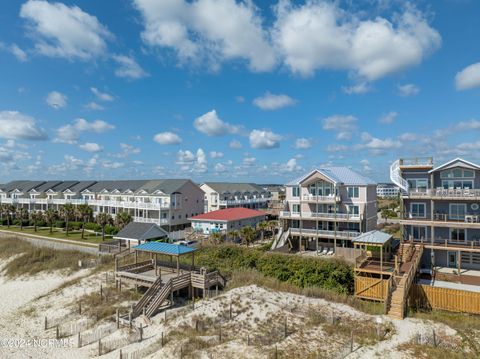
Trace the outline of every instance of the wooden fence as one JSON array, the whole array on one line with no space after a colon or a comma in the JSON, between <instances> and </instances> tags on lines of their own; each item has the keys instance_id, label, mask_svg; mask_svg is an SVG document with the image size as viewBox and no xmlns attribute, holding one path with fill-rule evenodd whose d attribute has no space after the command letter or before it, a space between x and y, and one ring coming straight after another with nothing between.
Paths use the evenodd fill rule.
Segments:
<instances>
[{"instance_id":1,"label":"wooden fence","mask_svg":"<svg viewBox=\"0 0 480 359\"><path fill-rule=\"evenodd\" d=\"M409 299L410 299L410 305L414 307L428 309L436 309L457 312L461 312L475 314L480 314L480 292L474 292L452 289L436 287L425 285L413 284L411 288Z\"/></svg>"},{"instance_id":2,"label":"wooden fence","mask_svg":"<svg viewBox=\"0 0 480 359\"><path fill-rule=\"evenodd\" d=\"M374 300L383 301L387 296L389 284L388 283L388 279L383 279L358 276L358 274L355 278L355 296L361 298L369 299Z\"/></svg>"}]
</instances>

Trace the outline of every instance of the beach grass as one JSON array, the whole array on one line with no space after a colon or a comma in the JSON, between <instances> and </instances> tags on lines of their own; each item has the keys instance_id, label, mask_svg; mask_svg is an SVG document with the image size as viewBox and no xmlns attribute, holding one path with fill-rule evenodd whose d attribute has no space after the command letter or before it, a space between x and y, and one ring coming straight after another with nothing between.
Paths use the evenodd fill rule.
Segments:
<instances>
[{"instance_id":1,"label":"beach grass","mask_svg":"<svg viewBox=\"0 0 480 359\"><path fill-rule=\"evenodd\" d=\"M57 239L64 239L69 240L78 241L82 243L90 243L97 244L103 242L101 234L97 234L89 231L85 231L83 240L81 237L81 230L70 230L67 237L65 229L59 228L53 228L52 234L49 227L39 227L36 232L33 227L25 227L22 229L18 226L13 226L11 225L9 229L7 226L0 226L0 230L9 231L13 233L42 236ZM105 236L106 241L107 240L111 239L111 236Z\"/></svg>"}]
</instances>

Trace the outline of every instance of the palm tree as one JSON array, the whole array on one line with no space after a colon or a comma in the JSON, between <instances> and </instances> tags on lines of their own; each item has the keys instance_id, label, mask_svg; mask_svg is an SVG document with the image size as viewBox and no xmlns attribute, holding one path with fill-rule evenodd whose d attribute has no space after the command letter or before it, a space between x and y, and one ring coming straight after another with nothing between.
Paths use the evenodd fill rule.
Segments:
<instances>
[{"instance_id":1,"label":"palm tree","mask_svg":"<svg viewBox=\"0 0 480 359\"><path fill-rule=\"evenodd\" d=\"M103 213L99 213L96 217L96 223L101 226L102 230L102 241L106 240L105 239L105 228L108 224L112 223L112 218L108 213L102 212Z\"/></svg>"},{"instance_id":2,"label":"palm tree","mask_svg":"<svg viewBox=\"0 0 480 359\"><path fill-rule=\"evenodd\" d=\"M117 214L115 220L117 227L120 229L124 228L126 225L132 221L132 216L127 212L121 212Z\"/></svg>"},{"instance_id":3,"label":"palm tree","mask_svg":"<svg viewBox=\"0 0 480 359\"><path fill-rule=\"evenodd\" d=\"M256 235L256 231L253 227L249 226L246 226L242 228L240 232L243 240L246 245L249 246L251 242L253 242L254 239Z\"/></svg>"},{"instance_id":4,"label":"palm tree","mask_svg":"<svg viewBox=\"0 0 480 359\"><path fill-rule=\"evenodd\" d=\"M52 208L48 208L46 212L45 213L45 219L47 223L50 227L50 233L54 232L53 231L53 225L58 216L58 213Z\"/></svg>"},{"instance_id":5,"label":"palm tree","mask_svg":"<svg viewBox=\"0 0 480 359\"><path fill-rule=\"evenodd\" d=\"M264 239L265 232L269 227L269 226L268 222L264 221L263 221L258 224L258 227L261 232L261 241L265 240Z\"/></svg>"},{"instance_id":6,"label":"palm tree","mask_svg":"<svg viewBox=\"0 0 480 359\"><path fill-rule=\"evenodd\" d=\"M75 206L70 203L65 203L67 204L61 206L59 212L60 216L65 220L66 226L66 236L70 235L69 234L69 222L70 218L72 218L75 212Z\"/></svg>"},{"instance_id":7,"label":"palm tree","mask_svg":"<svg viewBox=\"0 0 480 359\"><path fill-rule=\"evenodd\" d=\"M212 243L217 244L221 243L222 241L222 237L221 233L217 232L214 232L210 234L209 238Z\"/></svg>"},{"instance_id":8,"label":"palm tree","mask_svg":"<svg viewBox=\"0 0 480 359\"><path fill-rule=\"evenodd\" d=\"M25 208L21 207L17 209L17 217L20 221L20 229L23 230L23 224L25 219L28 218L28 212Z\"/></svg>"},{"instance_id":9,"label":"palm tree","mask_svg":"<svg viewBox=\"0 0 480 359\"><path fill-rule=\"evenodd\" d=\"M2 213L6 215L7 221L7 227L10 228L11 220L16 211L16 207L10 204L4 204L2 207Z\"/></svg>"},{"instance_id":10,"label":"palm tree","mask_svg":"<svg viewBox=\"0 0 480 359\"><path fill-rule=\"evenodd\" d=\"M43 213L39 211L32 211L30 215L32 222L33 220L34 227L34 231L37 232L37 230L38 222L42 220L43 218Z\"/></svg>"},{"instance_id":11,"label":"palm tree","mask_svg":"<svg viewBox=\"0 0 480 359\"><path fill-rule=\"evenodd\" d=\"M232 242L235 241L236 238L239 237L240 234L238 230L234 230L230 231L230 236L232 240Z\"/></svg>"},{"instance_id":12,"label":"palm tree","mask_svg":"<svg viewBox=\"0 0 480 359\"><path fill-rule=\"evenodd\" d=\"M279 224L277 220L271 220L268 222L269 228L272 234L272 239L275 235L275 230L278 226Z\"/></svg>"},{"instance_id":13,"label":"palm tree","mask_svg":"<svg viewBox=\"0 0 480 359\"><path fill-rule=\"evenodd\" d=\"M84 239L84 237L85 225L88 220L92 218L93 214L93 210L92 209L88 204L84 203L77 206L76 209L77 216L81 218L82 220L82 227L81 238Z\"/></svg>"}]
</instances>

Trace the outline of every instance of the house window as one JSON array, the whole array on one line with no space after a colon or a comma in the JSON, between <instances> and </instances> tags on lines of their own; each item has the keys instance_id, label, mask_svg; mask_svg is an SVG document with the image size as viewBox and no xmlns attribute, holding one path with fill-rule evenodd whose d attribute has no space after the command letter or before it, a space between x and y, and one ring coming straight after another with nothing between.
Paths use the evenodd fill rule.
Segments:
<instances>
[{"instance_id":1,"label":"house window","mask_svg":"<svg viewBox=\"0 0 480 359\"><path fill-rule=\"evenodd\" d=\"M466 189L472 189L473 187L473 180L442 180L442 187L445 189L459 189L457 188Z\"/></svg>"},{"instance_id":2,"label":"house window","mask_svg":"<svg viewBox=\"0 0 480 359\"><path fill-rule=\"evenodd\" d=\"M456 169L452 169L444 171L441 172L440 176L442 179L457 178L472 178L476 177L474 171L465 169L457 168Z\"/></svg>"},{"instance_id":3,"label":"house window","mask_svg":"<svg viewBox=\"0 0 480 359\"><path fill-rule=\"evenodd\" d=\"M410 206L410 213L412 218L425 218L426 216L426 207L425 203L411 203Z\"/></svg>"},{"instance_id":4,"label":"house window","mask_svg":"<svg viewBox=\"0 0 480 359\"><path fill-rule=\"evenodd\" d=\"M465 219L466 209L466 204L462 203L463 204L455 203L450 203L449 206L449 219L456 220L463 220Z\"/></svg>"},{"instance_id":5,"label":"house window","mask_svg":"<svg viewBox=\"0 0 480 359\"><path fill-rule=\"evenodd\" d=\"M428 179L410 179L408 180L409 188L416 191L422 191L427 189L428 187Z\"/></svg>"},{"instance_id":6,"label":"house window","mask_svg":"<svg viewBox=\"0 0 480 359\"><path fill-rule=\"evenodd\" d=\"M465 229L455 228L450 228L450 241L455 242L465 242L466 237L465 233Z\"/></svg>"},{"instance_id":7,"label":"house window","mask_svg":"<svg viewBox=\"0 0 480 359\"><path fill-rule=\"evenodd\" d=\"M412 235L413 239L418 240L423 239L421 238L425 239L426 237L427 230L426 227L420 226L412 226Z\"/></svg>"},{"instance_id":8,"label":"house window","mask_svg":"<svg viewBox=\"0 0 480 359\"><path fill-rule=\"evenodd\" d=\"M300 221L298 220L292 220L291 223L292 224L291 227L294 228L300 228Z\"/></svg>"},{"instance_id":9,"label":"house window","mask_svg":"<svg viewBox=\"0 0 480 359\"><path fill-rule=\"evenodd\" d=\"M357 187L348 187L348 197L351 198L359 198L359 188Z\"/></svg>"},{"instance_id":10,"label":"house window","mask_svg":"<svg viewBox=\"0 0 480 359\"><path fill-rule=\"evenodd\" d=\"M300 213L300 205L298 204L293 204L292 207L292 213Z\"/></svg>"},{"instance_id":11,"label":"house window","mask_svg":"<svg viewBox=\"0 0 480 359\"><path fill-rule=\"evenodd\" d=\"M356 215L358 216L359 214L359 206L353 205L348 205L347 208L349 214Z\"/></svg>"},{"instance_id":12,"label":"house window","mask_svg":"<svg viewBox=\"0 0 480 359\"><path fill-rule=\"evenodd\" d=\"M298 187L292 187L292 197L299 197L300 195L300 188Z\"/></svg>"}]
</instances>

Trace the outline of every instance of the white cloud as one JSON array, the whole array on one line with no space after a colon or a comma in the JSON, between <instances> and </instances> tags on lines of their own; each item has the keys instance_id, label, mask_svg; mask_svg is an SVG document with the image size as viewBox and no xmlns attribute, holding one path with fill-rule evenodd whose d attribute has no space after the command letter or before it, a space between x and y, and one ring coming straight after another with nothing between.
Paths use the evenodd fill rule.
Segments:
<instances>
[{"instance_id":1,"label":"white cloud","mask_svg":"<svg viewBox=\"0 0 480 359\"><path fill-rule=\"evenodd\" d=\"M388 138L382 139L373 137L368 133L364 132L361 136L362 140L364 143L356 146L358 150L364 148L370 150L374 154L382 154L386 151L402 147L401 141Z\"/></svg>"},{"instance_id":2,"label":"white cloud","mask_svg":"<svg viewBox=\"0 0 480 359\"><path fill-rule=\"evenodd\" d=\"M105 160L105 161L102 162L102 167L106 168L107 169L118 169L124 167L125 164L122 162Z\"/></svg>"},{"instance_id":3,"label":"white cloud","mask_svg":"<svg viewBox=\"0 0 480 359\"><path fill-rule=\"evenodd\" d=\"M219 1L211 0L200 0L193 2L181 0L169 1L135 0L134 4L143 16L144 28L142 39L148 46L167 48L174 50L181 64L192 63L206 63L214 69L218 68L222 62L238 60L247 62L250 69L254 71L264 71L272 69L276 62L275 53L268 40L268 34L262 27L262 20L252 1L238 2L234 0Z\"/></svg>"},{"instance_id":4,"label":"white cloud","mask_svg":"<svg viewBox=\"0 0 480 359\"><path fill-rule=\"evenodd\" d=\"M51 3L46 1L36 0L30 0L21 6L20 17L28 21L28 32L35 42L35 48L37 52L43 55L51 57L61 57L71 59L87 60L101 56L105 54L107 49L106 41L113 38L113 36L106 27L101 24L96 17L89 14L83 11L77 6L67 6L62 3Z\"/></svg>"},{"instance_id":5,"label":"white cloud","mask_svg":"<svg viewBox=\"0 0 480 359\"><path fill-rule=\"evenodd\" d=\"M130 156L131 155L135 155L140 153L141 151L141 149L125 143L120 143L121 152L112 155L113 157L122 158L126 158Z\"/></svg>"},{"instance_id":6,"label":"white cloud","mask_svg":"<svg viewBox=\"0 0 480 359\"><path fill-rule=\"evenodd\" d=\"M176 134L172 132L161 132L163 133L159 133L154 136L154 141L162 145L171 145L178 144L182 142L182 139Z\"/></svg>"},{"instance_id":7,"label":"white cloud","mask_svg":"<svg viewBox=\"0 0 480 359\"><path fill-rule=\"evenodd\" d=\"M105 92L101 92L101 91L94 87L91 87L90 89L91 91L98 99L99 100L107 102L110 102L114 100L114 97L111 95Z\"/></svg>"},{"instance_id":8,"label":"white cloud","mask_svg":"<svg viewBox=\"0 0 480 359\"><path fill-rule=\"evenodd\" d=\"M480 62L468 66L456 74L455 79L456 90L465 90L480 87Z\"/></svg>"},{"instance_id":9,"label":"white cloud","mask_svg":"<svg viewBox=\"0 0 480 359\"><path fill-rule=\"evenodd\" d=\"M247 156L248 157L244 157L242 162L244 166L249 167L253 166L256 161L256 159L255 157Z\"/></svg>"},{"instance_id":10,"label":"white cloud","mask_svg":"<svg viewBox=\"0 0 480 359\"><path fill-rule=\"evenodd\" d=\"M127 56L121 55L114 55L112 58L116 61L119 66L115 71L115 75L118 77L132 79L139 79L150 75L144 70L141 67L133 58Z\"/></svg>"},{"instance_id":11,"label":"white cloud","mask_svg":"<svg viewBox=\"0 0 480 359\"><path fill-rule=\"evenodd\" d=\"M34 118L16 111L0 111L0 138L15 140L19 139L30 140L44 140L48 138L46 131L38 126Z\"/></svg>"},{"instance_id":12,"label":"white cloud","mask_svg":"<svg viewBox=\"0 0 480 359\"><path fill-rule=\"evenodd\" d=\"M88 152L94 153L99 152L103 150L103 147L100 145L96 143L87 142L78 146L81 150Z\"/></svg>"},{"instance_id":13,"label":"white cloud","mask_svg":"<svg viewBox=\"0 0 480 359\"><path fill-rule=\"evenodd\" d=\"M331 130L337 132L336 138L339 140L347 140L351 139L353 133L357 127L357 118L351 115L333 115L323 119L323 129L327 130Z\"/></svg>"},{"instance_id":14,"label":"white cloud","mask_svg":"<svg viewBox=\"0 0 480 359\"><path fill-rule=\"evenodd\" d=\"M196 156L196 161L193 168L193 171L199 173L204 173L208 171L208 163L206 155L203 149L199 148L197 151Z\"/></svg>"},{"instance_id":15,"label":"white cloud","mask_svg":"<svg viewBox=\"0 0 480 359\"><path fill-rule=\"evenodd\" d=\"M215 151L210 151L209 156L210 154L210 158L214 159L219 158L221 158L225 155L221 152Z\"/></svg>"},{"instance_id":16,"label":"white cloud","mask_svg":"<svg viewBox=\"0 0 480 359\"><path fill-rule=\"evenodd\" d=\"M244 103L245 102L245 98L242 96L236 96L235 98L236 102L240 103Z\"/></svg>"},{"instance_id":17,"label":"white cloud","mask_svg":"<svg viewBox=\"0 0 480 359\"><path fill-rule=\"evenodd\" d=\"M364 94L372 91L373 89L369 83L368 85L368 83L364 81L357 84L349 86L346 86L342 87L342 91L345 93L350 95L355 94Z\"/></svg>"},{"instance_id":18,"label":"white cloud","mask_svg":"<svg viewBox=\"0 0 480 359\"><path fill-rule=\"evenodd\" d=\"M80 136L84 132L103 133L116 127L102 120L97 120L90 122L84 119L80 118L75 120L74 120L72 124L68 124L61 127L57 129L57 136L55 140L56 142L60 142L72 144L75 144Z\"/></svg>"},{"instance_id":19,"label":"white cloud","mask_svg":"<svg viewBox=\"0 0 480 359\"><path fill-rule=\"evenodd\" d=\"M241 149L243 147L240 141L233 139L235 140L230 141L229 146L232 149Z\"/></svg>"},{"instance_id":20,"label":"white cloud","mask_svg":"<svg viewBox=\"0 0 480 359\"><path fill-rule=\"evenodd\" d=\"M257 129L251 131L249 136L250 146L255 149L269 149L278 148L282 139L282 136L274 133L272 131L264 130L255 130Z\"/></svg>"},{"instance_id":21,"label":"white cloud","mask_svg":"<svg viewBox=\"0 0 480 359\"><path fill-rule=\"evenodd\" d=\"M332 144L334 145L328 145L326 149L327 152L340 152L348 150L348 146L344 145L336 144Z\"/></svg>"},{"instance_id":22,"label":"white cloud","mask_svg":"<svg viewBox=\"0 0 480 359\"><path fill-rule=\"evenodd\" d=\"M15 44L12 44L9 49L12 54L21 62L26 62L28 59L27 53L22 49Z\"/></svg>"},{"instance_id":23,"label":"white cloud","mask_svg":"<svg viewBox=\"0 0 480 359\"><path fill-rule=\"evenodd\" d=\"M360 163L362 166L363 171L368 172L372 171L371 170L370 161L368 159L364 159L360 161Z\"/></svg>"},{"instance_id":24,"label":"white cloud","mask_svg":"<svg viewBox=\"0 0 480 359\"><path fill-rule=\"evenodd\" d=\"M181 171L188 171L200 173L205 173L208 169L208 163L206 155L203 149L199 148L195 154L188 150L179 150L177 153L176 165L177 163L180 167Z\"/></svg>"},{"instance_id":25,"label":"white cloud","mask_svg":"<svg viewBox=\"0 0 480 359\"><path fill-rule=\"evenodd\" d=\"M428 24L422 13L410 6L401 14L395 16L393 22L379 16L373 19L366 19L362 16L342 10L336 2L310 1L301 5L293 5L288 1L280 1L276 8L276 19L272 36L288 68L293 72L309 77L318 69L329 69L352 70L358 77L372 81L418 64L430 53L440 47L441 39L439 33Z\"/></svg>"},{"instance_id":26,"label":"white cloud","mask_svg":"<svg viewBox=\"0 0 480 359\"><path fill-rule=\"evenodd\" d=\"M471 119L473 120L466 121L462 121L457 123L454 127L455 130L458 131L462 131L475 130L480 129L480 122L479 120Z\"/></svg>"},{"instance_id":27,"label":"white cloud","mask_svg":"<svg viewBox=\"0 0 480 359\"><path fill-rule=\"evenodd\" d=\"M46 101L49 106L55 109L59 109L65 107L67 104L68 97L65 95L57 91L51 91L47 96Z\"/></svg>"},{"instance_id":28,"label":"white cloud","mask_svg":"<svg viewBox=\"0 0 480 359\"><path fill-rule=\"evenodd\" d=\"M398 115L398 113L393 111L390 112L383 115L379 118L378 122L384 124L392 124L395 120Z\"/></svg>"},{"instance_id":29,"label":"white cloud","mask_svg":"<svg viewBox=\"0 0 480 359\"><path fill-rule=\"evenodd\" d=\"M255 98L253 101L253 104L263 110L275 110L294 105L297 101L287 95L283 94L273 94L266 92L263 96Z\"/></svg>"},{"instance_id":30,"label":"white cloud","mask_svg":"<svg viewBox=\"0 0 480 359\"><path fill-rule=\"evenodd\" d=\"M214 167L214 171L218 173L222 173L226 172L227 169L225 165L221 163L216 163Z\"/></svg>"},{"instance_id":31,"label":"white cloud","mask_svg":"<svg viewBox=\"0 0 480 359\"><path fill-rule=\"evenodd\" d=\"M90 110L104 110L104 107L97 103L93 101L85 105L84 106L84 107Z\"/></svg>"},{"instance_id":32,"label":"white cloud","mask_svg":"<svg viewBox=\"0 0 480 359\"><path fill-rule=\"evenodd\" d=\"M177 159L176 163L180 165L183 165L190 164L195 160L195 156L191 151L187 150L179 150L177 153Z\"/></svg>"},{"instance_id":33,"label":"white cloud","mask_svg":"<svg viewBox=\"0 0 480 359\"><path fill-rule=\"evenodd\" d=\"M312 145L310 140L306 138L299 138L297 139L296 139L294 147L297 149L307 149L311 148Z\"/></svg>"},{"instance_id":34,"label":"white cloud","mask_svg":"<svg viewBox=\"0 0 480 359\"><path fill-rule=\"evenodd\" d=\"M400 140L406 142L413 141L417 140L418 136L413 133L408 133L408 132L400 135L399 138Z\"/></svg>"},{"instance_id":35,"label":"white cloud","mask_svg":"<svg viewBox=\"0 0 480 359\"><path fill-rule=\"evenodd\" d=\"M420 91L419 87L414 84L407 84L403 85L398 85L397 87L400 96L405 97L413 96L417 95Z\"/></svg>"},{"instance_id":36,"label":"white cloud","mask_svg":"<svg viewBox=\"0 0 480 359\"><path fill-rule=\"evenodd\" d=\"M194 126L198 131L203 133L209 136L222 136L228 134L234 134L239 132L239 126L232 125L221 120L218 116L215 110L212 110L199 117L194 120Z\"/></svg>"},{"instance_id":37,"label":"white cloud","mask_svg":"<svg viewBox=\"0 0 480 359\"><path fill-rule=\"evenodd\" d=\"M300 171L301 169L301 167L297 164L297 160L294 158L287 160L287 163L281 165L280 168L281 171L291 172Z\"/></svg>"}]
</instances>

